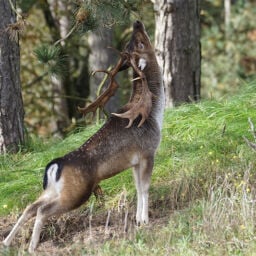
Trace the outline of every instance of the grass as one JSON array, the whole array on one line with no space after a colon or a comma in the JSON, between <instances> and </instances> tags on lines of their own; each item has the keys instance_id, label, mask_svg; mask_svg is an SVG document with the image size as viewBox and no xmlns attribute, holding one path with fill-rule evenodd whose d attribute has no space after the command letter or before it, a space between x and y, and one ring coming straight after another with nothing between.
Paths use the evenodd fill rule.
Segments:
<instances>
[{"instance_id":1,"label":"grass","mask_svg":"<svg viewBox=\"0 0 256 256\"><path fill-rule=\"evenodd\" d=\"M244 141L243 136L253 141L248 120L249 116L256 125L256 82L243 86L238 94L221 100L203 101L197 104L184 105L174 109L167 110L165 114L162 142L157 154L150 192L150 217L152 225L136 230L131 223L128 233L122 234L124 212L129 211L130 220L134 215L136 199L131 172L127 171L105 181L101 184L105 194L105 201L103 206L93 200L76 212L73 218L65 217L63 231L52 231L60 229L60 224L54 223L44 231L48 236L48 240L54 240L54 235L48 235L57 232L66 243L57 250L75 255L157 255L254 255L256 247L255 238L255 198L256 192L255 175L255 154ZM43 142L33 139L27 149L15 155L0 155L0 214L3 218L17 214L30 202L35 199L42 189L42 178L45 165L53 158L61 155L79 146L100 127L93 126L72 134L63 140ZM81 233L65 230L77 223L77 227L81 226L79 216L85 214L85 220L89 217L89 209L93 209L92 227L81 229ZM112 232L108 239L101 239L100 234L106 231L96 231L104 225L107 211L111 211L112 217L115 223L111 225ZM78 233L83 237L95 234L89 242L84 238L80 241L70 243L71 238L65 240L67 233L71 233L76 238ZM73 219L69 223L68 218Z\"/></svg>"}]
</instances>

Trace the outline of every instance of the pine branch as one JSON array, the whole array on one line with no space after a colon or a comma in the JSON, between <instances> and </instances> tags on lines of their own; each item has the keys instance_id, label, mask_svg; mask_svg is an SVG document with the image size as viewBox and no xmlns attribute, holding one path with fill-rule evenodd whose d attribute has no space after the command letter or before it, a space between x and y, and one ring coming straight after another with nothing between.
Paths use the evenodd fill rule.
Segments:
<instances>
[{"instance_id":1,"label":"pine branch","mask_svg":"<svg viewBox=\"0 0 256 256\"><path fill-rule=\"evenodd\" d=\"M50 45L42 45L35 49L34 52L38 59L42 64L47 64L48 69L47 73L57 76L61 76L65 74L66 68L67 56L62 53L62 50L60 46Z\"/></svg>"},{"instance_id":2,"label":"pine branch","mask_svg":"<svg viewBox=\"0 0 256 256\"><path fill-rule=\"evenodd\" d=\"M41 81L45 76L49 74L47 70L46 72L45 72L41 75L37 77L33 80L27 84L23 86L25 87L23 88L30 87L35 84Z\"/></svg>"},{"instance_id":3,"label":"pine branch","mask_svg":"<svg viewBox=\"0 0 256 256\"><path fill-rule=\"evenodd\" d=\"M76 28L77 28L78 24L76 23L67 34L65 37L58 40L54 43L54 47L55 46L60 43L64 41L73 33Z\"/></svg>"},{"instance_id":4,"label":"pine branch","mask_svg":"<svg viewBox=\"0 0 256 256\"><path fill-rule=\"evenodd\" d=\"M100 26L104 27L108 27L112 26L117 23L125 22L125 19L132 10L134 11L135 1L119 1L110 0L102 2L96 1L82 1L79 6L75 14L75 23L67 34L63 37L53 43L53 45L43 45L39 47L34 51L39 61L47 65L48 69L48 73L51 73L53 75L60 76L64 74L65 70L65 64L66 56L62 55L61 49L58 45L68 39L75 31L86 32L94 29Z\"/></svg>"},{"instance_id":5,"label":"pine branch","mask_svg":"<svg viewBox=\"0 0 256 256\"><path fill-rule=\"evenodd\" d=\"M8 0L12 10L17 16L17 17L22 19L23 18L22 15L21 16L15 8L13 4L12 0Z\"/></svg>"},{"instance_id":6,"label":"pine branch","mask_svg":"<svg viewBox=\"0 0 256 256\"><path fill-rule=\"evenodd\" d=\"M67 99L77 100L86 102L90 101L86 99L78 96L65 95L63 95L65 94L61 95L45 96L35 97L33 98L42 99L60 99L58 98Z\"/></svg>"}]
</instances>

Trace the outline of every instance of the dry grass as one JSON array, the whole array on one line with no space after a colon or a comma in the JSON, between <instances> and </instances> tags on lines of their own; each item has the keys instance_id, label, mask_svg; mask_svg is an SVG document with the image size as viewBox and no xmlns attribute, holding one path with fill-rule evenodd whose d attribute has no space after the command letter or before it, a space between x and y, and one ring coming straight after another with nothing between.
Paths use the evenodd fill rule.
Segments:
<instances>
[{"instance_id":1,"label":"dry grass","mask_svg":"<svg viewBox=\"0 0 256 256\"><path fill-rule=\"evenodd\" d=\"M197 198L196 193L194 198L176 196L175 203L172 202L174 194L165 194L165 198L152 199L150 207L150 225L142 227L137 227L134 220L135 215L134 201L129 201L126 190L110 200L104 202L93 200L86 206L58 218L52 218L45 227L41 235L41 242L37 251L37 255L146 255L248 255L252 255L255 248L256 206L255 176L252 171L253 166L249 165L245 170L242 177L238 177L236 171L229 170L225 176L216 176L204 197ZM31 234L33 221L30 221L22 230L15 240L11 250L0 248L5 255L26 255L26 251ZM17 219L16 215L0 218L0 240L5 237ZM172 192L177 195L192 192L197 184L192 180L191 187L188 183L179 186L175 183ZM168 200L170 196L172 200Z\"/></svg>"},{"instance_id":2,"label":"dry grass","mask_svg":"<svg viewBox=\"0 0 256 256\"><path fill-rule=\"evenodd\" d=\"M137 227L135 223L134 208L133 204L129 203L126 198L124 190L120 197L116 206L108 209L99 202L92 201L89 207L83 207L72 212L63 215L59 218L51 218L45 226L41 234L41 241L37 251L37 255L73 255L91 254L101 254L101 249L104 244L109 243L114 243L124 241L128 242L133 241L141 230L147 231L154 230L157 225L159 227L168 223L168 216L154 219L153 218L150 225L143 227ZM26 255L27 248L32 231L34 220L31 220L25 225L15 239L11 250L0 246L0 252L6 255L11 255L14 253L20 255ZM0 218L0 240L4 239L11 229L16 221L18 216L14 215Z\"/></svg>"}]
</instances>

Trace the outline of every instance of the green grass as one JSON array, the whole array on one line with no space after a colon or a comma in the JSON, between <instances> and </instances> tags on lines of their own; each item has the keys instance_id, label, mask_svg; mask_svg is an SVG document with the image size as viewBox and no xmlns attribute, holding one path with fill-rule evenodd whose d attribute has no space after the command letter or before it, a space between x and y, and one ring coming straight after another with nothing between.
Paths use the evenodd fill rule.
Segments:
<instances>
[{"instance_id":1,"label":"green grass","mask_svg":"<svg viewBox=\"0 0 256 256\"><path fill-rule=\"evenodd\" d=\"M96 131L98 127L90 127L84 131L77 133L73 133L64 140L42 142L44 141L34 138L26 148L18 154L10 155L9 154L0 156L0 215L8 214L14 210L14 209L18 211L36 198L42 190L42 180L46 164L54 158L61 156L79 146Z\"/></svg>"},{"instance_id":2,"label":"green grass","mask_svg":"<svg viewBox=\"0 0 256 256\"><path fill-rule=\"evenodd\" d=\"M256 173L255 169L256 163L255 154L244 141L243 136L253 141L248 120L249 116L256 125L256 82L243 86L238 94L221 100L203 101L197 104L190 104L166 111L161 145L157 153L150 191L150 201L151 221L155 222L159 219L164 218L162 225L153 225L137 230L131 238L110 239L98 246L91 245L87 248L83 245L71 249L82 254L107 255L213 255L253 255L256 248L255 237L255 228L256 210L254 204L256 193L255 177ZM93 126L72 134L63 140L43 142L33 139L27 149L15 155L8 155L0 156L0 216L20 212L27 204L35 199L42 189L42 178L45 165L52 159L72 150L80 145L100 127ZM120 198L120 193L126 193L129 206L134 208L135 200L135 191L131 171L126 171L112 178L102 182L106 202L104 208L96 210L95 215L108 209L117 209Z\"/></svg>"}]
</instances>

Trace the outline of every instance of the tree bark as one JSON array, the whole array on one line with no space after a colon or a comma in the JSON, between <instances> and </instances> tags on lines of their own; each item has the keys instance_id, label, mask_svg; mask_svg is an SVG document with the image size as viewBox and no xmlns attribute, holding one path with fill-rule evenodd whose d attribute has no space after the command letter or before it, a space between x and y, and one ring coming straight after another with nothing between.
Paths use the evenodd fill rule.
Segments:
<instances>
[{"instance_id":1,"label":"tree bark","mask_svg":"<svg viewBox=\"0 0 256 256\"><path fill-rule=\"evenodd\" d=\"M92 71L99 70L107 70L115 61L116 55L113 49L107 48L113 46L113 32L111 29L103 28L99 30L90 34L88 40L90 48L89 63L89 67ZM90 83L90 96L91 100L95 100L98 88L104 76L104 73L97 73L93 76L91 76ZM118 104L118 97L112 97L106 106L106 110L110 112L116 111Z\"/></svg>"},{"instance_id":2,"label":"tree bark","mask_svg":"<svg viewBox=\"0 0 256 256\"><path fill-rule=\"evenodd\" d=\"M158 61L163 72L166 101L166 107L170 107L183 102L197 101L200 97L200 74L201 70L200 37L200 0L154 0L155 18L156 23L155 36L155 48Z\"/></svg>"},{"instance_id":3,"label":"tree bark","mask_svg":"<svg viewBox=\"0 0 256 256\"><path fill-rule=\"evenodd\" d=\"M21 92L20 75L20 54L18 42L11 40L7 31L6 30L9 24L12 24L16 22L16 15L11 9L9 1L4 0L0 0L0 29L1 33L0 40L0 153L13 152L18 151L19 147L24 141L24 126L23 122L24 116L23 104ZM15 1L11 2L15 5Z\"/></svg>"},{"instance_id":4,"label":"tree bark","mask_svg":"<svg viewBox=\"0 0 256 256\"><path fill-rule=\"evenodd\" d=\"M53 120L56 124L57 130L51 132L58 132L63 133L63 130L68 126L69 122L68 107L66 98L60 97L62 95L66 95L64 80L69 78L69 74L66 74L64 78L54 77L52 79L52 86L53 96L58 96L53 98L53 109L54 113ZM55 34L59 34L60 38L64 38L69 31L70 23L68 18L69 14L68 7L68 2L57 0L47 0L49 5L49 9L52 17L54 21L55 27L58 31L58 33L53 33L53 39ZM61 44L64 49L65 47L65 41L62 41ZM50 29L53 31L53 28Z\"/></svg>"},{"instance_id":5,"label":"tree bark","mask_svg":"<svg viewBox=\"0 0 256 256\"><path fill-rule=\"evenodd\" d=\"M225 30L226 34L228 34L230 26L231 10L231 0L224 0L224 4L225 18L224 16L225 20Z\"/></svg>"}]
</instances>

